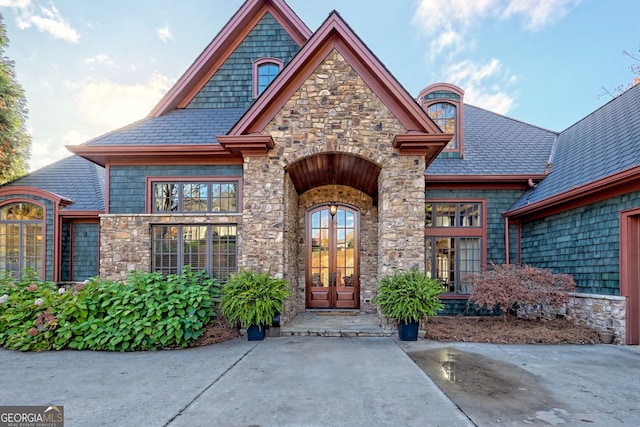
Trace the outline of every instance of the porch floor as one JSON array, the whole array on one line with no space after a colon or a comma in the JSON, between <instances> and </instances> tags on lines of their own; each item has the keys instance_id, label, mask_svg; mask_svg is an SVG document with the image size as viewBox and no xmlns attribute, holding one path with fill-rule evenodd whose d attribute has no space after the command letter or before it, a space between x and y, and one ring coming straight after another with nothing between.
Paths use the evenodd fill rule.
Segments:
<instances>
[{"instance_id":1,"label":"porch floor","mask_svg":"<svg viewBox=\"0 0 640 427\"><path fill-rule=\"evenodd\" d=\"M281 336L311 336L334 337L384 337L393 336L396 331L391 329L385 329L379 325L378 315L347 311L306 311L297 315L288 325L281 327Z\"/></svg>"}]
</instances>

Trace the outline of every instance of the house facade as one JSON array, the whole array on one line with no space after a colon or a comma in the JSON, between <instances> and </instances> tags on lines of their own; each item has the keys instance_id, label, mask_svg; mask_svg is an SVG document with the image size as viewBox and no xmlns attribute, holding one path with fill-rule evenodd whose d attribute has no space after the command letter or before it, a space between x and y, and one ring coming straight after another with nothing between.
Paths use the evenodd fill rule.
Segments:
<instances>
[{"instance_id":1,"label":"house facade","mask_svg":"<svg viewBox=\"0 0 640 427\"><path fill-rule=\"evenodd\" d=\"M313 33L283 0L247 0L146 119L79 145L67 147L74 155L0 188L0 268L18 273L30 266L48 280L82 280L95 275L120 279L130 270L178 273L188 265L224 280L234 271L250 267L269 271L289 280L292 293L282 316L285 322L307 309L348 309L376 312L371 303L379 277L416 267L442 280L448 291L443 297L447 314L464 313L468 292L459 279L492 263L524 263L574 275L579 287L564 315L600 327L614 327L627 344L639 343L640 157L640 87L633 88L561 133L550 131L465 104L463 89L444 83L430 84L416 96L409 95L335 10Z\"/></svg>"}]
</instances>

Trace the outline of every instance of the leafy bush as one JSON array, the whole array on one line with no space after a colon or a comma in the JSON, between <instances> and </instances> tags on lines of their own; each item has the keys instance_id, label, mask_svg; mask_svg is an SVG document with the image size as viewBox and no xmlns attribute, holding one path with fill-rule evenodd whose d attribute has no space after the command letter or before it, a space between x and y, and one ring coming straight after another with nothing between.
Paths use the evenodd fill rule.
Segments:
<instances>
[{"instance_id":1,"label":"leafy bush","mask_svg":"<svg viewBox=\"0 0 640 427\"><path fill-rule=\"evenodd\" d=\"M5 302L0 305L0 344L12 349L26 351L72 348L72 349L133 351L186 346L202 334L207 324L215 314L213 310L213 299L219 297L219 284L205 274L187 270L181 275L171 275L164 277L158 273L131 272L125 282L94 279L67 290L58 290L55 284L50 282L36 282L33 276L27 276L18 283L6 277L0 281L0 295L8 295Z\"/></svg>"},{"instance_id":2,"label":"leafy bush","mask_svg":"<svg viewBox=\"0 0 640 427\"><path fill-rule=\"evenodd\" d=\"M404 272L397 271L391 276L382 278L375 297L372 302L379 306L385 316L399 320L405 323L419 321L421 317L427 318L435 315L444 308L438 296L446 291L439 280L430 278L426 273L413 270Z\"/></svg>"},{"instance_id":3,"label":"leafy bush","mask_svg":"<svg viewBox=\"0 0 640 427\"><path fill-rule=\"evenodd\" d=\"M232 326L240 323L242 327L246 328L253 325L261 326L271 325L274 315L282 311L282 303L290 294L287 280L274 277L268 272L257 272L253 270L245 270L235 274L223 285L220 306L222 312L229 320Z\"/></svg>"},{"instance_id":4,"label":"leafy bush","mask_svg":"<svg viewBox=\"0 0 640 427\"><path fill-rule=\"evenodd\" d=\"M516 311L518 307L540 305L559 308L569 300L568 292L575 291L575 282L569 274L555 274L551 271L525 265L506 265L493 265L487 270L481 273L473 273L462 278L463 285L472 287L468 303L475 305L477 310L485 308L491 311L497 309L506 317L512 311Z\"/></svg>"}]
</instances>

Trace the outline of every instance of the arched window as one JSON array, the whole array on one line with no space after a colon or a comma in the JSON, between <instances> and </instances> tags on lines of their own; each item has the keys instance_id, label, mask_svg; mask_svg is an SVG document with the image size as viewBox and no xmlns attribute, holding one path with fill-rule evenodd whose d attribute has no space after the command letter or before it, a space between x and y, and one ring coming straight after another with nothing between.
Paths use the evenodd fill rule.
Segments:
<instances>
[{"instance_id":1,"label":"arched window","mask_svg":"<svg viewBox=\"0 0 640 427\"><path fill-rule=\"evenodd\" d=\"M444 133L449 133L454 134L454 136L445 149L457 149L457 140L455 135L457 128L456 124L457 110L456 106L447 102L438 102L430 105L427 109L428 114Z\"/></svg>"},{"instance_id":2,"label":"arched window","mask_svg":"<svg viewBox=\"0 0 640 427\"><path fill-rule=\"evenodd\" d=\"M33 268L38 275L43 279L43 247L44 209L40 206L32 203L18 202L0 207L0 271L10 271L14 277L20 278L25 268Z\"/></svg>"},{"instance_id":3,"label":"arched window","mask_svg":"<svg viewBox=\"0 0 640 427\"><path fill-rule=\"evenodd\" d=\"M445 133L450 133L455 135L446 147L441 155L449 157L453 156L462 158L463 154L464 135L463 118L464 111L463 104L464 91L460 88L454 85L446 83L438 83L430 86L421 91L418 100L420 104L429 116L440 129Z\"/></svg>"},{"instance_id":4,"label":"arched window","mask_svg":"<svg viewBox=\"0 0 640 427\"><path fill-rule=\"evenodd\" d=\"M283 64L278 58L262 58L254 63L254 97L257 98L277 76L281 69Z\"/></svg>"}]
</instances>

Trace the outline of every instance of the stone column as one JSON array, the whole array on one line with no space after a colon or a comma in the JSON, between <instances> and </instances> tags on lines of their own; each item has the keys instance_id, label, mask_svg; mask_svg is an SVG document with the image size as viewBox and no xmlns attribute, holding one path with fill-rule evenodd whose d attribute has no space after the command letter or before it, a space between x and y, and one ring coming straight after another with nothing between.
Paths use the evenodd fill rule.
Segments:
<instances>
[{"instance_id":1,"label":"stone column","mask_svg":"<svg viewBox=\"0 0 640 427\"><path fill-rule=\"evenodd\" d=\"M276 162L270 162L266 157L244 157L243 211L243 226L239 232L241 239L238 249L239 263L239 270L248 267L263 271L270 271L274 275L285 277L284 248L284 217L285 213L284 204L285 197L284 172Z\"/></svg>"},{"instance_id":2,"label":"stone column","mask_svg":"<svg viewBox=\"0 0 640 427\"><path fill-rule=\"evenodd\" d=\"M383 167L379 179L379 251L378 274L379 278L390 275L399 270L417 269L423 271L425 266L424 255L425 248L424 227L425 181L424 177L425 165L424 158L416 156L390 157Z\"/></svg>"}]
</instances>

